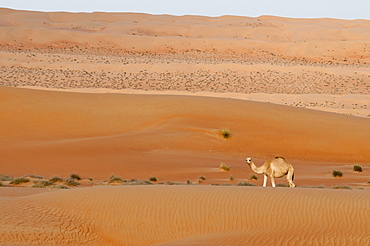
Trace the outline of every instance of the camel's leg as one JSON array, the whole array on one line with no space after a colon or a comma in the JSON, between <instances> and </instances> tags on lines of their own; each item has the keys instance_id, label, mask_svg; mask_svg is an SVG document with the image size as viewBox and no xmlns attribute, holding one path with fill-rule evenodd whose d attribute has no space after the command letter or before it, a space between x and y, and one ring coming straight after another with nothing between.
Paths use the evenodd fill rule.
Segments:
<instances>
[{"instance_id":1,"label":"camel's leg","mask_svg":"<svg viewBox=\"0 0 370 246\"><path fill-rule=\"evenodd\" d=\"M293 167L290 167L287 175L287 179L290 187L294 188L296 186L293 182L294 171Z\"/></svg>"},{"instance_id":2,"label":"camel's leg","mask_svg":"<svg viewBox=\"0 0 370 246\"><path fill-rule=\"evenodd\" d=\"M266 187L267 181L267 175L264 175L264 178L263 187Z\"/></svg>"},{"instance_id":3,"label":"camel's leg","mask_svg":"<svg viewBox=\"0 0 370 246\"><path fill-rule=\"evenodd\" d=\"M272 187L276 187L274 177L273 175L270 176Z\"/></svg>"}]
</instances>

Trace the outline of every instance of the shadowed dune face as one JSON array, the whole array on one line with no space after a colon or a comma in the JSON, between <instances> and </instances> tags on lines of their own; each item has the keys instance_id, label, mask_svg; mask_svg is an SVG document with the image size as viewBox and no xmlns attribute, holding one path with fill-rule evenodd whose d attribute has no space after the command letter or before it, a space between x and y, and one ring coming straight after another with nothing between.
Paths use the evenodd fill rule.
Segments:
<instances>
[{"instance_id":1,"label":"shadowed dune face","mask_svg":"<svg viewBox=\"0 0 370 246\"><path fill-rule=\"evenodd\" d=\"M79 245L208 245L273 245L282 244L286 245L309 244L318 245L322 244L339 245L366 245L369 239L368 233L370 212L368 204L370 199L361 191L337 191L305 189L272 189L237 187L153 186L149 187L132 186L128 187L100 187L51 192L9 200L1 201L0 244L35 245L64 245L68 244Z\"/></svg>"},{"instance_id":2,"label":"shadowed dune face","mask_svg":"<svg viewBox=\"0 0 370 246\"><path fill-rule=\"evenodd\" d=\"M98 178L105 178L114 173L122 173L131 178L147 178L153 175L160 175L171 180L185 180L202 172L213 175L211 169L217 167L222 160L229 160L237 170L249 170L244 161L246 155L264 159L270 156L284 156L294 165L294 160L301 162L315 162L366 163L369 159L370 124L368 119L344 116L316 111L247 101L204 97L75 93L44 91L1 87L0 96L2 101L0 127L1 144L0 157L3 173L13 175L34 174L36 169L38 175L67 175L73 172L78 172ZM230 140L223 139L219 131L225 127L233 131Z\"/></svg>"}]
</instances>

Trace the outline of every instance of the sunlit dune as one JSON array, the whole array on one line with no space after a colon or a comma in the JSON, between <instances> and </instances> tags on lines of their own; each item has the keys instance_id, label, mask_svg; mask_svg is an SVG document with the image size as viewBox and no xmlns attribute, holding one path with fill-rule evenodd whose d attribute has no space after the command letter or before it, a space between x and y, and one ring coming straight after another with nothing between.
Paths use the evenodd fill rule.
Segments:
<instances>
[{"instance_id":1,"label":"sunlit dune","mask_svg":"<svg viewBox=\"0 0 370 246\"><path fill-rule=\"evenodd\" d=\"M183 186L127 186L125 187L100 187L50 192L0 202L2 208L0 212L1 218L0 243L7 245L11 244L24 245L192 245L289 245L306 244L319 245L323 244L336 245L367 245L369 238L368 234L370 210L368 205L369 199L360 191L340 191L305 189L272 189L237 187Z\"/></svg>"},{"instance_id":2,"label":"sunlit dune","mask_svg":"<svg viewBox=\"0 0 370 246\"><path fill-rule=\"evenodd\" d=\"M370 20L295 19L266 16L254 18L235 16L216 17L155 15L135 13L53 13L0 9L0 245L367 245L369 241L370 141ZM278 188L261 188L264 174L255 174L245 161L246 157L252 157L256 167L277 156L283 157L293 165L296 188L287 188L287 178L275 178Z\"/></svg>"}]
</instances>

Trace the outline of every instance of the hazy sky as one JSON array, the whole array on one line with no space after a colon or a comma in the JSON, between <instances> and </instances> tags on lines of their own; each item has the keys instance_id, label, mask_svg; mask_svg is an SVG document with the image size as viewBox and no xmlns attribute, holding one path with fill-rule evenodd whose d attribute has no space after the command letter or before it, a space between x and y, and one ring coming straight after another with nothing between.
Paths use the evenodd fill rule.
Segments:
<instances>
[{"instance_id":1,"label":"hazy sky","mask_svg":"<svg viewBox=\"0 0 370 246\"><path fill-rule=\"evenodd\" d=\"M0 7L4 7L16 9L46 11L90 12L98 11L107 12L135 12L157 14L188 15L203 15L210 16L233 15L256 17L262 15L271 15L287 17L306 18L320 18L324 17L344 19L370 19L370 0L225 0L132 0L33 0L0 0Z\"/></svg>"}]
</instances>

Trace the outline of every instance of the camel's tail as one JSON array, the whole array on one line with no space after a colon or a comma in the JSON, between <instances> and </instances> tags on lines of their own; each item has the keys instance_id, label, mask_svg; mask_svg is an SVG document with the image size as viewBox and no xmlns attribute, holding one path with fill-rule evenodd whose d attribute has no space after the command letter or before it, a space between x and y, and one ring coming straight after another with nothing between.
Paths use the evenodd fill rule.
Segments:
<instances>
[{"instance_id":1,"label":"camel's tail","mask_svg":"<svg viewBox=\"0 0 370 246\"><path fill-rule=\"evenodd\" d=\"M292 181L294 181L294 172L292 176Z\"/></svg>"}]
</instances>

